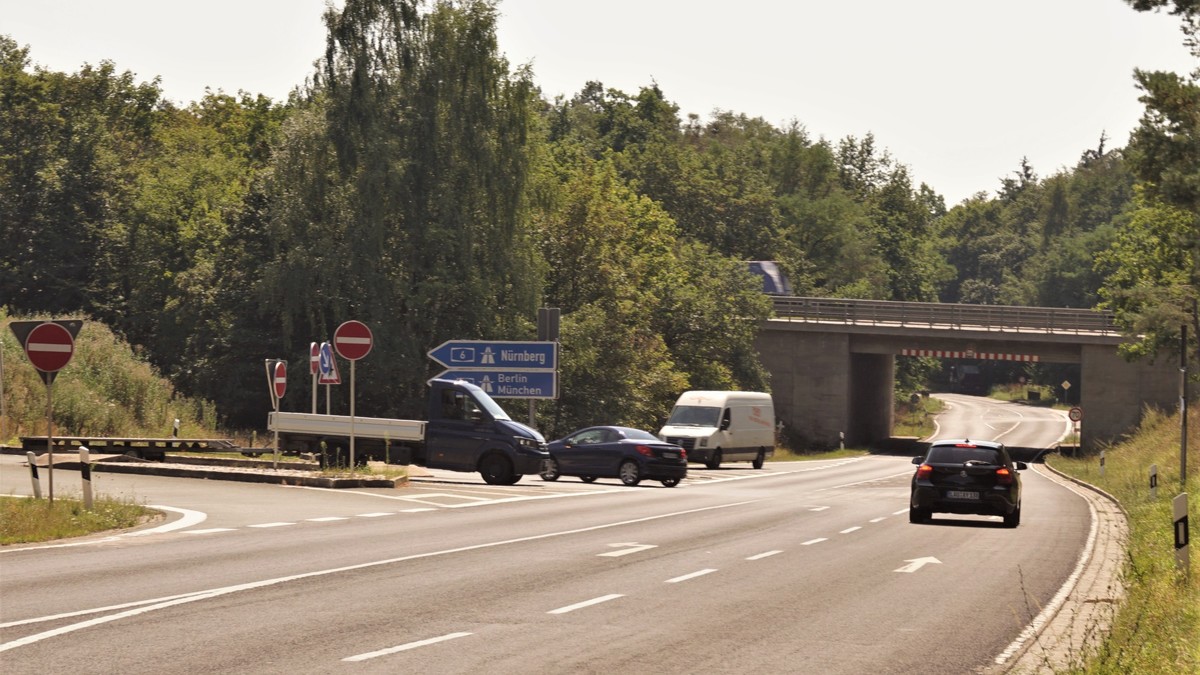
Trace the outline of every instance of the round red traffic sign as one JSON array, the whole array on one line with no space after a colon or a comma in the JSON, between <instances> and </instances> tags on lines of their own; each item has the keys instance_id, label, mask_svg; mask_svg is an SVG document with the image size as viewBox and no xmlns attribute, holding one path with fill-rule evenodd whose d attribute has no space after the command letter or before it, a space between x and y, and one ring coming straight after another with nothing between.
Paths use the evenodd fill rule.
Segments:
<instances>
[{"instance_id":1,"label":"round red traffic sign","mask_svg":"<svg viewBox=\"0 0 1200 675\"><path fill-rule=\"evenodd\" d=\"M310 375L316 375L320 369L320 348L317 342L312 342L310 345Z\"/></svg>"},{"instance_id":2,"label":"round red traffic sign","mask_svg":"<svg viewBox=\"0 0 1200 675\"><path fill-rule=\"evenodd\" d=\"M51 322L45 322L33 328L26 338L24 348L29 359L37 370L47 373L56 372L68 364L74 353L74 339L70 332L61 325Z\"/></svg>"},{"instance_id":3,"label":"round red traffic sign","mask_svg":"<svg viewBox=\"0 0 1200 675\"><path fill-rule=\"evenodd\" d=\"M1081 421L1083 414L1083 410L1079 407L1072 407L1069 411L1068 416L1071 421L1076 422Z\"/></svg>"},{"instance_id":4,"label":"round red traffic sign","mask_svg":"<svg viewBox=\"0 0 1200 675\"><path fill-rule=\"evenodd\" d=\"M336 329L334 337L334 347L338 354L347 360L354 361L361 359L369 353L373 345L373 337L369 327L358 321L352 320L343 323Z\"/></svg>"},{"instance_id":5,"label":"round red traffic sign","mask_svg":"<svg viewBox=\"0 0 1200 675\"><path fill-rule=\"evenodd\" d=\"M275 363L273 381L274 392L277 399L283 398L286 391L287 383L287 373L286 364L282 361Z\"/></svg>"}]
</instances>

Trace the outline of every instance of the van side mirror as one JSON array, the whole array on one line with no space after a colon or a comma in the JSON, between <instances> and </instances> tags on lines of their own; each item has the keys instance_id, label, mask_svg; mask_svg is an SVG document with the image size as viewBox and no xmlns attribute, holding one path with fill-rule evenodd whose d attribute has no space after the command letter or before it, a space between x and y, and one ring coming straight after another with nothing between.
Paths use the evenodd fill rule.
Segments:
<instances>
[{"instance_id":1,"label":"van side mirror","mask_svg":"<svg viewBox=\"0 0 1200 675\"><path fill-rule=\"evenodd\" d=\"M724 431L728 430L730 426L730 418L725 418L720 422L719 430Z\"/></svg>"}]
</instances>

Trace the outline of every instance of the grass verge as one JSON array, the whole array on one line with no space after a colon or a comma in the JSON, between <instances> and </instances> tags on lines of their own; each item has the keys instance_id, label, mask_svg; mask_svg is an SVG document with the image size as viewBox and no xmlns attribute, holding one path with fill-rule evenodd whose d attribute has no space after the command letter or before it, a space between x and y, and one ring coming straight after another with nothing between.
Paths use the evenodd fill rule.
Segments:
<instances>
[{"instance_id":1,"label":"grass verge","mask_svg":"<svg viewBox=\"0 0 1200 675\"><path fill-rule=\"evenodd\" d=\"M129 528L158 517L159 513L144 506L125 501L99 497L93 500L93 509L86 510L81 500L57 498L53 503L45 499L0 496L0 545L41 542L85 535L107 530Z\"/></svg>"},{"instance_id":2,"label":"grass verge","mask_svg":"<svg viewBox=\"0 0 1200 675\"><path fill-rule=\"evenodd\" d=\"M770 461L802 461L825 460L862 456L869 454L868 451L859 449L842 449L824 452L810 453L797 453L784 448L777 447L773 456Z\"/></svg>"},{"instance_id":3,"label":"grass verge","mask_svg":"<svg viewBox=\"0 0 1200 675\"><path fill-rule=\"evenodd\" d=\"M918 403L906 402L898 404L894 415L893 436L925 438L934 433L934 417L946 407L943 401L929 396L920 396Z\"/></svg>"},{"instance_id":4,"label":"grass verge","mask_svg":"<svg viewBox=\"0 0 1200 675\"><path fill-rule=\"evenodd\" d=\"M1193 542L1190 578L1177 574L1174 553L1174 535L1171 502L1181 491L1179 467L1179 416L1150 412L1136 435L1105 451L1105 474L1101 475L1098 456L1078 458L1050 457L1048 463L1070 475L1098 487L1117 498L1128 515L1130 535L1126 564L1123 573L1127 594L1102 645L1084 663L1069 672L1106 674L1145 673L1200 673L1200 563ZM1189 458L1189 513L1192 524L1200 517L1200 482L1196 478L1194 451ZM1149 466L1158 465L1158 496L1152 500L1149 488ZM1189 423L1189 438L1200 432ZM1189 419L1194 421L1200 414L1195 411Z\"/></svg>"}]
</instances>

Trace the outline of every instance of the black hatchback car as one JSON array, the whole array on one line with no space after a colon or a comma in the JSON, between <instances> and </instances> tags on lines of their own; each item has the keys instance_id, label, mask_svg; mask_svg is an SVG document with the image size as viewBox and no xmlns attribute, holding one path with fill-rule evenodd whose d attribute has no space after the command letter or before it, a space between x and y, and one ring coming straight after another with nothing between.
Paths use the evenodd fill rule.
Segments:
<instances>
[{"instance_id":1,"label":"black hatchback car","mask_svg":"<svg viewBox=\"0 0 1200 675\"><path fill-rule=\"evenodd\" d=\"M555 481L561 476L578 476L585 482L591 482L600 477L618 477L625 485L634 486L644 479L660 480L665 487L675 487L687 474L687 452L680 446L662 441L649 432L620 426L595 426L579 430L561 439L548 444L549 459L544 460L540 476L547 481Z\"/></svg>"},{"instance_id":2,"label":"black hatchback car","mask_svg":"<svg viewBox=\"0 0 1200 675\"><path fill-rule=\"evenodd\" d=\"M958 439L934 441L924 457L914 458L913 463L918 465L911 484L910 523L926 523L934 512L1002 516L1005 527L1018 527L1021 515L1021 484L1018 471L1028 468L1024 462L1013 462L1003 444L997 442Z\"/></svg>"}]
</instances>

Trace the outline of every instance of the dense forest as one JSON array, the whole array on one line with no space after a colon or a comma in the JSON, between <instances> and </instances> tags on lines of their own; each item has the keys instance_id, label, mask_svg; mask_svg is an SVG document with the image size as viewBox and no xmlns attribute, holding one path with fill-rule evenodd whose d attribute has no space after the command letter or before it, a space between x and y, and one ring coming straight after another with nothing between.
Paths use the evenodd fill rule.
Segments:
<instances>
[{"instance_id":1,"label":"dense forest","mask_svg":"<svg viewBox=\"0 0 1200 675\"><path fill-rule=\"evenodd\" d=\"M1184 324L1200 335L1200 264L1200 73L1135 72L1146 114L1124 148L1102 135L1069 170L1041 177L1023 160L998 185L949 208L933 187L920 183L870 135L829 141L795 121L781 128L733 111L683 118L656 84L626 93L589 81L572 97L545 100L530 71L500 57L493 1L350 0L326 11L327 46L309 81L283 102L248 93L212 92L183 108L164 99L156 81L140 82L107 60L69 74L31 66L30 48L0 34L0 305L11 315L84 316L112 327L183 392L212 401L228 426L262 427L268 403L261 360L286 357L294 382L307 383L308 343L325 340L342 320L359 319L373 328L376 346L358 369L359 414L419 416L426 379L438 372L425 352L449 338L534 340L538 307L562 308L560 400L539 402L538 417L551 435L585 423L616 422L654 428L682 389L770 389L753 347L757 325L772 309L743 260L778 260L800 296L1110 308L1132 335L1131 357L1171 344ZM1200 59L1197 0L1127 0L1139 11L1166 9L1180 17L1184 42ZM921 378L928 363L901 367L905 379Z\"/></svg>"}]
</instances>

